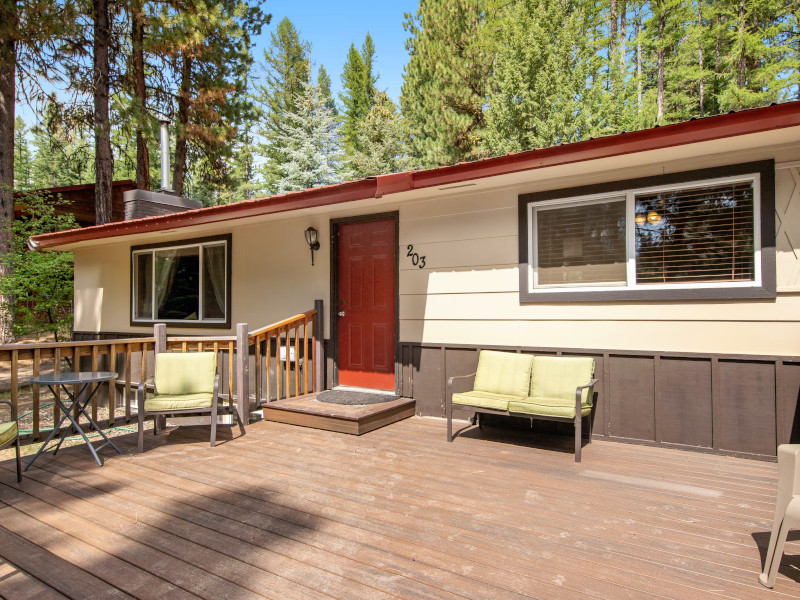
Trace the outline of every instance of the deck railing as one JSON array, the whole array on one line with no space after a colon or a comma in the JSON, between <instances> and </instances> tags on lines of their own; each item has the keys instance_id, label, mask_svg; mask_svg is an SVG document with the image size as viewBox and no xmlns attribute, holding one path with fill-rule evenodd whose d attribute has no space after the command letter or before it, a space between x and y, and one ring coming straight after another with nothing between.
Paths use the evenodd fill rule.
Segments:
<instances>
[{"instance_id":1,"label":"deck railing","mask_svg":"<svg viewBox=\"0 0 800 600\"><path fill-rule=\"evenodd\" d=\"M322 384L322 337L320 333L322 325L322 301L316 301L314 309L272 324L249 333L247 346L253 348L255 371L254 375L255 399L258 404L268 401L294 397L318 391Z\"/></svg>"},{"instance_id":2,"label":"deck railing","mask_svg":"<svg viewBox=\"0 0 800 600\"><path fill-rule=\"evenodd\" d=\"M107 392L101 389L92 399L91 414L101 427L114 427L121 423L128 423L136 413L133 409L137 382L147 378L148 369L152 369L152 355L155 349L155 337L144 338L3 345L0 350L0 382L8 382L1 393L9 395L9 400L17 407L20 420L21 439L36 441L60 419L60 410L48 395L43 398L38 385L28 386L28 379L45 373L72 370L111 370L121 373L121 379L97 385L107 386ZM99 418L99 410L104 398L108 400L104 414Z\"/></svg>"},{"instance_id":3,"label":"deck railing","mask_svg":"<svg viewBox=\"0 0 800 600\"><path fill-rule=\"evenodd\" d=\"M91 407L92 418L103 428L118 427L135 420L137 408L136 393L138 384L152 376L155 354L164 351L212 351L217 353L221 380L221 396L229 402L236 403L241 417L246 424L251 410L265 401L293 397L322 389L324 356L322 343L323 303L318 299L314 309L250 332L244 323L236 324L236 336L167 336L165 324L155 324L153 337L6 345L0 346L0 398L6 393L20 416L21 440L38 441L60 420L60 411L47 390L44 396L38 385L28 385L29 378L42 374L72 370L110 370L121 374L116 382L97 384L106 387L93 396ZM255 394L251 394L250 360L256 367L252 379Z\"/></svg>"}]
</instances>

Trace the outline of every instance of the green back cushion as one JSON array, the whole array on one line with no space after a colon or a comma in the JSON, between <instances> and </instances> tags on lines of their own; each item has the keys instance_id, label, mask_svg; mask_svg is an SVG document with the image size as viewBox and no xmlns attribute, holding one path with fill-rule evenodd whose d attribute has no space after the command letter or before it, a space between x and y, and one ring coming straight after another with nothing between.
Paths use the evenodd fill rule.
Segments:
<instances>
[{"instance_id":1,"label":"green back cushion","mask_svg":"<svg viewBox=\"0 0 800 600\"><path fill-rule=\"evenodd\" d=\"M529 389L533 355L483 350L480 354L473 390L498 394L527 397Z\"/></svg>"},{"instance_id":2,"label":"green back cushion","mask_svg":"<svg viewBox=\"0 0 800 600\"><path fill-rule=\"evenodd\" d=\"M588 383L593 379L594 369L594 359L589 357L559 357L535 356L533 362L533 374L532 378L530 396L541 398L556 398L574 401L577 387ZM590 401L588 397L588 388L583 393L582 402L586 403Z\"/></svg>"},{"instance_id":3,"label":"green back cushion","mask_svg":"<svg viewBox=\"0 0 800 600\"><path fill-rule=\"evenodd\" d=\"M176 353L164 352L156 355L155 382L155 388L159 395L181 395L203 393L213 393L213 387L216 371L216 352Z\"/></svg>"}]
</instances>

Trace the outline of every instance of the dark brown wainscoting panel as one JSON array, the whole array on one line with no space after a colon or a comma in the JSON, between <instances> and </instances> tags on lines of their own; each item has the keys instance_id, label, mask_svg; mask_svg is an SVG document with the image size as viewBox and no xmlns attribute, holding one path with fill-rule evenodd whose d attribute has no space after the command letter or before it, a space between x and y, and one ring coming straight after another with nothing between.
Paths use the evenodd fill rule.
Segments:
<instances>
[{"instance_id":1,"label":"dark brown wainscoting panel","mask_svg":"<svg viewBox=\"0 0 800 600\"><path fill-rule=\"evenodd\" d=\"M723 451L730 450L758 454L776 454L776 440L775 365L771 362L744 362L719 360L719 401L714 410L714 448Z\"/></svg>"},{"instance_id":2,"label":"dark brown wainscoting panel","mask_svg":"<svg viewBox=\"0 0 800 600\"><path fill-rule=\"evenodd\" d=\"M657 372L655 407L656 441L708 448L712 448L712 413L711 360L697 359L660 358Z\"/></svg>"},{"instance_id":3,"label":"dark brown wainscoting panel","mask_svg":"<svg viewBox=\"0 0 800 600\"><path fill-rule=\"evenodd\" d=\"M778 444L791 443L800 443L800 362L793 362L777 361L777 375L778 379L776 405L777 437Z\"/></svg>"},{"instance_id":4,"label":"dark brown wainscoting panel","mask_svg":"<svg viewBox=\"0 0 800 600\"><path fill-rule=\"evenodd\" d=\"M763 356L666 353L616 350L546 348L424 344L401 342L401 395L416 399L417 415L443 417L447 377L474 373L480 348L540 354L593 356L596 361L595 376L600 380L595 389L594 437L761 458L775 457L778 443L800 443L800 358L793 356ZM498 416L492 423L530 428L530 423ZM572 436L571 426L557 430Z\"/></svg>"},{"instance_id":5,"label":"dark brown wainscoting panel","mask_svg":"<svg viewBox=\"0 0 800 600\"><path fill-rule=\"evenodd\" d=\"M610 356L610 409L611 415L610 436L636 439L640 440L655 441L654 362L652 358L628 356Z\"/></svg>"}]
</instances>

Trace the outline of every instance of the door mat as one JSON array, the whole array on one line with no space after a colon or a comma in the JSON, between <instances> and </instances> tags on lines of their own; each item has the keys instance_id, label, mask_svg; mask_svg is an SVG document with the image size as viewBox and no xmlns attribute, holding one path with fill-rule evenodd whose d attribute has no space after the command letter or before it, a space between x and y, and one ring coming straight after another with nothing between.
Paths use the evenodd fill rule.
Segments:
<instances>
[{"instance_id":1,"label":"door mat","mask_svg":"<svg viewBox=\"0 0 800 600\"><path fill-rule=\"evenodd\" d=\"M366 405L377 404L397 400L398 396L394 395L374 393L370 393L342 390L328 390L317 395L316 400L329 403L347 405Z\"/></svg>"}]
</instances>

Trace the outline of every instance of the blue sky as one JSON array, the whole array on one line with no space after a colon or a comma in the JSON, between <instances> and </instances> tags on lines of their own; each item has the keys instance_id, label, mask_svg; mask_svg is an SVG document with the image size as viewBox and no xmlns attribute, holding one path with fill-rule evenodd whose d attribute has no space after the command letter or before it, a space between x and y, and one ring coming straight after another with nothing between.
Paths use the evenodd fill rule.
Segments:
<instances>
[{"instance_id":1,"label":"blue sky","mask_svg":"<svg viewBox=\"0 0 800 600\"><path fill-rule=\"evenodd\" d=\"M378 82L379 88L387 91L390 97L397 101L401 91L403 69L409 57L405 49L406 33L403 28L404 13L415 13L418 7L418 0L383 1L379 0L364 0L337 2L314 0L268 0L261 6L264 11L272 14L272 24L264 29L261 36L256 39L255 56L258 63L263 62L263 51L269 44L270 34L284 17L288 17L298 29L303 40L310 42L312 59L317 67L322 63L331 77L334 95L341 90L341 73L350 44L354 43L359 50L368 31L373 38L376 49L376 65L380 78Z\"/></svg>"},{"instance_id":2,"label":"blue sky","mask_svg":"<svg viewBox=\"0 0 800 600\"><path fill-rule=\"evenodd\" d=\"M406 33L403 28L404 12L415 13L418 7L418 0L380 1L357 0L340 3L318 0L266 0L262 6L263 11L272 14L272 23L263 29L262 35L255 39L254 55L257 63L254 69L254 75L258 76L263 63L264 49L268 47L271 33L283 17L288 17L298 29L303 40L311 43L311 55L316 67L323 63L332 80L332 90L337 98L341 87L341 73L349 47L352 42L360 49L367 31L372 35L376 49L376 67L379 74L378 87L386 91L393 100L398 101L402 84L403 69L409 57L405 49ZM17 115L23 117L30 127L35 121L35 115L25 103L17 103Z\"/></svg>"}]
</instances>

